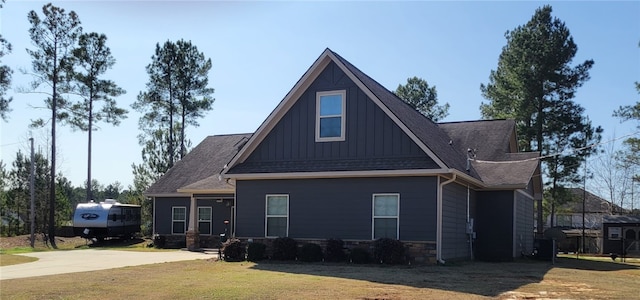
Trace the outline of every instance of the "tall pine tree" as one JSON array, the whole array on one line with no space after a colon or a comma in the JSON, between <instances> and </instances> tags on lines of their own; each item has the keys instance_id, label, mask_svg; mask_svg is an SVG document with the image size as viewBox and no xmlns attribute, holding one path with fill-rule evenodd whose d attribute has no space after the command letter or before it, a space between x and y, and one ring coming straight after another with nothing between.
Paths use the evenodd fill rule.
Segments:
<instances>
[{"instance_id":1,"label":"tall pine tree","mask_svg":"<svg viewBox=\"0 0 640 300\"><path fill-rule=\"evenodd\" d=\"M581 86L589 79L589 71L594 64L593 60L587 60L575 66L571 65L578 48L564 22L551 16L552 6L544 6L537 9L529 22L506 33L507 44L500 55L497 69L491 71L488 85L481 84L482 95L489 101L480 107L483 118L487 119L502 118L514 119L517 123L519 136L519 148L523 151L540 151L543 156L556 153L568 148L585 145L600 137L601 128L593 128L584 115L584 109L573 101L577 90ZM593 151L579 151L570 155L576 158L562 158L554 157L544 163L551 188L557 190L563 185L575 181L572 175L576 173L585 156ZM542 205L538 203L538 232L542 232ZM550 199L555 203L561 199Z\"/></svg>"},{"instance_id":2,"label":"tall pine tree","mask_svg":"<svg viewBox=\"0 0 640 300\"><path fill-rule=\"evenodd\" d=\"M118 107L114 98L126 92L116 85L113 81L99 78L116 63L106 42L107 38L105 34L90 33L79 36L78 46L73 52L73 57L78 68L73 72L73 78L76 84L75 89L83 99L71 106L71 114L69 122L72 127L88 132L87 181L86 200L93 200L91 171L92 155L92 133L98 128L94 124L101 121L118 126L122 118L126 118L127 110Z\"/></svg>"},{"instance_id":3,"label":"tall pine tree","mask_svg":"<svg viewBox=\"0 0 640 300\"><path fill-rule=\"evenodd\" d=\"M66 13L64 9L54 6L50 3L43 6L42 12L45 17L41 19L35 11L29 11L28 20L31 25L29 31L32 42L36 49L26 49L32 60L32 68L35 78L31 85L35 90L42 85L52 88L48 93L50 97L45 100L46 105L51 111L51 159L48 232L49 240L52 247L56 248L55 240L56 182L56 126L57 120L67 118L68 114L60 110L70 104L60 95L64 91L68 91L70 74L73 67L72 52L82 31L79 18L74 11ZM41 125L46 123L42 120L37 120L35 125Z\"/></svg>"},{"instance_id":4,"label":"tall pine tree","mask_svg":"<svg viewBox=\"0 0 640 300\"><path fill-rule=\"evenodd\" d=\"M436 86L432 86L430 87L426 80L414 76L407 79L407 83L404 85L398 85L395 94L401 99L426 117L436 122L444 118L448 115L449 104L447 102L443 105L438 105Z\"/></svg>"}]
</instances>

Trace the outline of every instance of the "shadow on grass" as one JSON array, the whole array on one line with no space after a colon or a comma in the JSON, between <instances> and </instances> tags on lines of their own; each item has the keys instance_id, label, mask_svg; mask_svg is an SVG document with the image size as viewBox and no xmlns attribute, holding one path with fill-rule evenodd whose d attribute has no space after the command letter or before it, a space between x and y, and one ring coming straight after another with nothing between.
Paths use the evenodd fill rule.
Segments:
<instances>
[{"instance_id":1,"label":"shadow on grass","mask_svg":"<svg viewBox=\"0 0 640 300\"><path fill-rule=\"evenodd\" d=\"M506 292L516 290L524 285L540 283L545 275L553 268L567 268L598 271L614 271L628 269L640 269L639 267L621 264L603 262L569 259L562 258L557 260L555 266L547 261L521 260L514 262L491 263L483 262L466 262L448 265L404 266L366 265L314 263L280 262L270 261L257 263L253 268L259 270L359 280L392 285L402 285L417 288L423 288L436 289L492 297L496 297Z\"/></svg>"}]
</instances>

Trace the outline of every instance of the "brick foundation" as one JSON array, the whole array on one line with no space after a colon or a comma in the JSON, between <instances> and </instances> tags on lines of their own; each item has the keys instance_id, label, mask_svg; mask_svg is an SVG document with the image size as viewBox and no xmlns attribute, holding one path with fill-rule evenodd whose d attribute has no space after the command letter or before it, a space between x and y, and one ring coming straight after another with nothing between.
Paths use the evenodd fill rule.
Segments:
<instances>
[{"instance_id":1,"label":"brick foundation","mask_svg":"<svg viewBox=\"0 0 640 300\"><path fill-rule=\"evenodd\" d=\"M403 242L408 264L436 264L436 242L404 241ZM343 240L345 249L347 253L354 248L364 248L373 254L373 241ZM255 238L251 239L243 238L239 239L244 243L248 243L250 239L253 242L259 242L267 245L266 256L272 256L272 244L274 239L268 238ZM327 240L305 239L296 239L299 247L307 243L314 243L320 245L324 251L326 248Z\"/></svg>"}]
</instances>

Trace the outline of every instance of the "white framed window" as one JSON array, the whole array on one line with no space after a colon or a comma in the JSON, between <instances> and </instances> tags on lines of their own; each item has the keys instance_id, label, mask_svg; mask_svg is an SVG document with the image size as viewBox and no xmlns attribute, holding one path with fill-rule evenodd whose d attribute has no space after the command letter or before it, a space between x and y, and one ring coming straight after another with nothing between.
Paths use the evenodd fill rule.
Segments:
<instances>
[{"instance_id":1,"label":"white framed window","mask_svg":"<svg viewBox=\"0 0 640 300\"><path fill-rule=\"evenodd\" d=\"M620 240L622 236L622 232L621 227L609 227L608 230L608 239L611 240Z\"/></svg>"},{"instance_id":2,"label":"white framed window","mask_svg":"<svg viewBox=\"0 0 640 300\"><path fill-rule=\"evenodd\" d=\"M316 92L316 142L343 141L345 140L346 94L346 90L340 90L336 91L332 91Z\"/></svg>"},{"instance_id":3,"label":"white framed window","mask_svg":"<svg viewBox=\"0 0 640 300\"><path fill-rule=\"evenodd\" d=\"M210 235L211 233L212 217L212 207L198 207L198 229L199 233L205 235Z\"/></svg>"},{"instance_id":4,"label":"white framed window","mask_svg":"<svg viewBox=\"0 0 640 300\"><path fill-rule=\"evenodd\" d=\"M399 239L399 194L373 194L372 215L372 239L375 240L381 238L386 238Z\"/></svg>"},{"instance_id":5,"label":"white framed window","mask_svg":"<svg viewBox=\"0 0 640 300\"><path fill-rule=\"evenodd\" d=\"M186 207L172 207L172 234L184 234L186 230Z\"/></svg>"},{"instance_id":6,"label":"white framed window","mask_svg":"<svg viewBox=\"0 0 640 300\"><path fill-rule=\"evenodd\" d=\"M266 207L265 230L265 237L288 237L288 224L289 202L289 195L266 195Z\"/></svg>"}]
</instances>

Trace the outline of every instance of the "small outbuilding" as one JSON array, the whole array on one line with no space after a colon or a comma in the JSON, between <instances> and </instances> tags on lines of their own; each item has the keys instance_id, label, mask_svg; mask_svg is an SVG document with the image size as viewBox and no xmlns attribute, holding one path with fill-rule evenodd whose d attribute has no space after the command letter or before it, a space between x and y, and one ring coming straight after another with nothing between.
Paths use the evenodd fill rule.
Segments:
<instances>
[{"instance_id":1,"label":"small outbuilding","mask_svg":"<svg viewBox=\"0 0 640 300\"><path fill-rule=\"evenodd\" d=\"M619 215L603 216L603 232L604 236L603 247L603 253L607 254L609 253L628 256L640 257L640 216Z\"/></svg>"}]
</instances>

